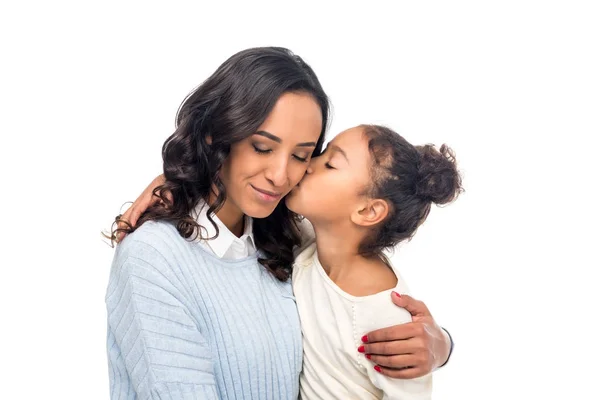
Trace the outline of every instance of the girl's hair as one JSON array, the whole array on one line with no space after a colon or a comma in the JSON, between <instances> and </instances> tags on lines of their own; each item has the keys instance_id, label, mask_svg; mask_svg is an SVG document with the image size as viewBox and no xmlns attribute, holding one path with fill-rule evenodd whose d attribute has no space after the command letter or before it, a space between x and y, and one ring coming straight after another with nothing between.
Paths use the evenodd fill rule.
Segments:
<instances>
[{"instance_id":1,"label":"girl's hair","mask_svg":"<svg viewBox=\"0 0 600 400\"><path fill-rule=\"evenodd\" d=\"M176 130L165 142L162 149L163 166L166 183L156 188L154 193L161 198L163 204L151 207L139 219L138 226L149 220L163 220L173 222L182 237L194 240L200 233L200 226L190 214L201 199L208 202L213 186L216 190L216 200L209 206L207 214L218 235L218 228L211 216L222 207L227 196L224 185L219 176L219 172L230 151L232 145L254 134L270 113L280 96L288 92L305 93L312 95L320 107L323 121L314 156L321 153L329 116L329 101L317 77L309 65L288 49L276 47L249 48L232 56L226 61L203 83L187 96L179 108L176 119ZM293 261L293 247L300 244L300 236L295 224L295 215L286 208L285 202L281 201L269 217L253 220L253 231L256 244L261 256L258 260L278 279L284 281L289 278ZM137 228L127 224L128 228L115 231L132 232ZM166 197L167 192L171 194L172 202Z\"/></svg>"},{"instance_id":2,"label":"girl's hair","mask_svg":"<svg viewBox=\"0 0 600 400\"><path fill-rule=\"evenodd\" d=\"M384 249L390 248L402 241L412 238L420 224L426 219L433 203L440 205L452 202L463 189L461 185L461 177L457 169L454 152L444 144L438 151L433 145L413 146L397 133L386 127L374 125L363 125L362 127L368 140L368 145L372 160L371 174L373 183L369 190L370 197L383 199L388 202L389 213L385 220L378 226L372 236L361 244L359 252L366 256L380 255Z\"/></svg>"}]
</instances>

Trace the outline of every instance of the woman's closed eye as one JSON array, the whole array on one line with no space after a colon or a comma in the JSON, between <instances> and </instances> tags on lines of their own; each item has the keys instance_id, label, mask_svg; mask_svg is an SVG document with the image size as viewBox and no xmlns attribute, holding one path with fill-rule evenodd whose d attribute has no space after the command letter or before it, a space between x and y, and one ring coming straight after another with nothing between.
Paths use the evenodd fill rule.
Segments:
<instances>
[{"instance_id":1,"label":"woman's closed eye","mask_svg":"<svg viewBox=\"0 0 600 400\"><path fill-rule=\"evenodd\" d=\"M326 168L329 169L336 169L328 162L326 162L325 165Z\"/></svg>"},{"instance_id":2,"label":"woman's closed eye","mask_svg":"<svg viewBox=\"0 0 600 400\"><path fill-rule=\"evenodd\" d=\"M259 146L260 145L253 144L254 151L259 154L268 154L272 152L273 151L272 149ZM308 162L309 156L307 155L299 155L293 154L292 157L296 160L301 162L304 163Z\"/></svg>"},{"instance_id":3,"label":"woman's closed eye","mask_svg":"<svg viewBox=\"0 0 600 400\"><path fill-rule=\"evenodd\" d=\"M272 149L265 148L261 148L256 145L253 145L254 151L260 154L267 154L273 151L272 150Z\"/></svg>"},{"instance_id":4,"label":"woman's closed eye","mask_svg":"<svg viewBox=\"0 0 600 400\"><path fill-rule=\"evenodd\" d=\"M308 162L308 156L302 157L294 154L293 157L297 160L304 163L307 162Z\"/></svg>"}]
</instances>

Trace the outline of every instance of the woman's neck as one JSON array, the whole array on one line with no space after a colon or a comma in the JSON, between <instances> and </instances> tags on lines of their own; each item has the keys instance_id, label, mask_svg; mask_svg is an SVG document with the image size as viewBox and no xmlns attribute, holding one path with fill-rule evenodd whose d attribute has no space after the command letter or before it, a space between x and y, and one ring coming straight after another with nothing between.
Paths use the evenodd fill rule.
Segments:
<instances>
[{"instance_id":1,"label":"woman's neck","mask_svg":"<svg viewBox=\"0 0 600 400\"><path fill-rule=\"evenodd\" d=\"M227 200L226 199L221 209L215 214L219 219L228 229L231 232L237 237L241 237L244 231L245 226L244 225L245 216L239 208ZM213 204L216 199L216 196L211 196L208 204Z\"/></svg>"}]
</instances>

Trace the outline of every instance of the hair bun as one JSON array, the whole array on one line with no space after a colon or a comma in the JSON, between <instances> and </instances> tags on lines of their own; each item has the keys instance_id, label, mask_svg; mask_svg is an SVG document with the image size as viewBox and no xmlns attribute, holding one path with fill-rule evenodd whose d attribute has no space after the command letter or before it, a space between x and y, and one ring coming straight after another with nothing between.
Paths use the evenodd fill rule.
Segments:
<instances>
[{"instance_id":1,"label":"hair bun","mask_svg":"<svg viewBox=\"0 0 600 400\"><path fill-rule=\"evenodd\" d=\"M422 146L416 146L420 156L420 162L416 186L416 195L428 201L441 205L449 203L456 199L459 193L463 190L461 184L462 179L457 169L456 161L454 152L447 145L443 144L438 152L434 145L429 144Z\"/></svg>"}]
</instances>

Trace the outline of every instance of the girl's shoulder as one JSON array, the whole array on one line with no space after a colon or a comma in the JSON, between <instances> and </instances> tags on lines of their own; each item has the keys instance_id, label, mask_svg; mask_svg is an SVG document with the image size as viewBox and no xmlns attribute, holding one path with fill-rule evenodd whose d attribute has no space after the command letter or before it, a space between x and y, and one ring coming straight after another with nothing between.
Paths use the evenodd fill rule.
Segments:
<instances>
[{"instance_id":1,"label":"girl's shoulder","mask_svg":"<svg viewBox=\"0 0 600 400\"><path fill-rule=\"evenodd\" d=\"M301 237L301 242L300 246L296 247L294 250L294 254L296 257L300 254L306 249L315 243L315 233L312 224L305 218L300 221L297 224Z\"/></svg>"}]
</instances>

